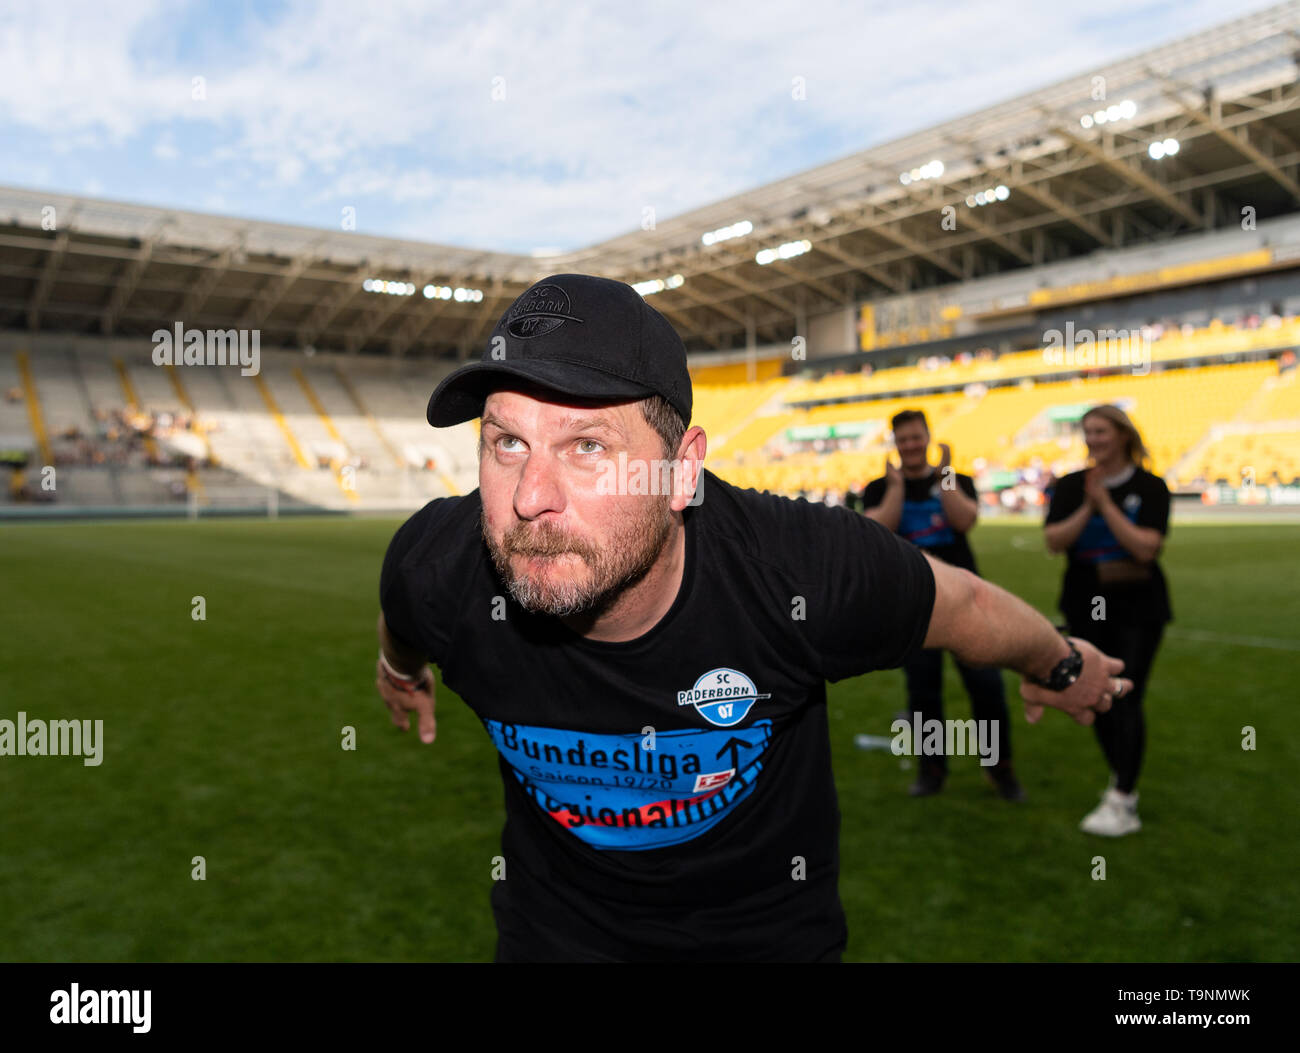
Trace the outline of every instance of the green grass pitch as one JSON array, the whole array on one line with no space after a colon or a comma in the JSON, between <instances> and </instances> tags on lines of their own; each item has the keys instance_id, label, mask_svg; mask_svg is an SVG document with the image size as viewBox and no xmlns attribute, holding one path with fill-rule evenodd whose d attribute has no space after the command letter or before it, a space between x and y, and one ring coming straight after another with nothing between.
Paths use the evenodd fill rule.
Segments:
<instances>
[{"instance_id":1,"label":"green grass pitch","mask_svg":"<svg viewBox=\"0 0 1300 1053\"><path fill-rule=\"evenodd\" d=\"M439 741L431 748L393 729L373 688L378 571L395 519L28 524L0 528L0 718L104 719L105 757L98 768L71 757L0 757L0 961L491 960L496 936L487 899L502 820L501 786L490 741L470 711L446 690L439 692ZM902 758L853 748L855 732L885 733L903 698L902 673L889 670L830 687L830 716L843 821L841 890L851 931L847 960L1172 961L1296 960L1300 935L1295 907L1300 721L1295 675L1300 657L1300 533L1295 525L1174 525L1164 556L1176 617L1161 647L1147 698L1148 752L1141 788L1142 833L1119 842L1087 837L1075 827L1105 784L1105 767L1090 731L1049 710L1040 726L1026 725L1011 675L1016 763L1030 799L1020 806L998 800L972 758L955 758L944 793L910 800ZM1063 565L1044 554L1037 528L983 524L972 538L985 575L1050 613ZM970 716L950 660L946 674L946 716ZM342 726L356 727L357 750L341 750ZM206 858L207 880L191 880L191 857ZM1256 728L1257 750L1242 750L1242 726ZM191 619L192 597L206 598L206 621ZM1106 857L1106 880L1092 879L1097 855Z\"/></svg>"}]
</instances>

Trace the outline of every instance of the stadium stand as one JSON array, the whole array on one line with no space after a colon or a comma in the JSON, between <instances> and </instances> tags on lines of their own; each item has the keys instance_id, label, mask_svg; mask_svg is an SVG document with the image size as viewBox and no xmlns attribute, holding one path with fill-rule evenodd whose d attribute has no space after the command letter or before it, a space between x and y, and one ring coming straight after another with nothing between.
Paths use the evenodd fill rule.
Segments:
<instances>
[{"instance_id":1,"label":"stadium stand","mask_svg":"<svg viewBox=\"0 0 1300 1053\"><path fill-rule=\"evenodd\" d=\"M77 348L42 348L38 353L0 348L0 435L6 448L24 451L32 464L51 464L57 469L57 485L50 497L65 505L94 508L167 506L193 501L205 506L227 492L254 508L266 504L265 491L274 491L278 508L400 508L476 486L475 434L469 424L435 436L423 419L423 402L432 383L427 370L415 364L401 373L355 365L351 370L327 360L302 365L302 354L263 353L264 372L246 378L236 369L157 366L146 354L99 354L85 341Z\"/></svg>"},{"instance_id":2,"label":"stadium stand","mask_svg":"<svg viewBox=\"0 0 1300 1053\"><path fill-rule=\"evenodd\" d=\"M992 389L974 380L966 364L886 370L865 376L833 376L818 380L792 380L783 388L764 390L764 404L780 403L785 410L755 415L735 429L730 442L718 452L718 472L740 485L797 492L851 489L861 477L879 475L888 449L888 419L903 407L926 411L935 440L952 445L956 470L986 477L991 473L1037 468L1058 474L1080 467L1087 456L1077 429L1078 415L1089 405L1111 401L1125 406L1148 439L1153 469L1179 485L1235 480L1241 470L1226 470L1224 458L1237 457L1240 445L1217 439L1217 430L1240 415L1245 429L1258 425L1279 438L1258 445L1260 477L1289 483L1296 478L1295 464L1300 448L1290 445L1285 421L1300 419L1294 368L1279 375L1279 358L1199 366L1185 364L1292 345L1298 335L1296 321L1288 318L1264 329L1240 330L1217 322L1189 334L1179 330L1153 345L1152 372L1034 381L1044 371L1042 349L982 363L981 381L1012 381ZM797 456L787 436L798 429L847 423L862 426L854 442ZM1213 470L1186 462L1212 439L1216 458ZM885 399L864 397L872 388L895 393ZM932 394L934 387L961 387L960 391ZM1184 363L1184 368L1163 368L1171 362Z\"/></svg>"},{"instance_id":3,"label":"stadium stand","mask_svg":"<svg viewBox=\"0 0 1300 1053\"><path fill-rule=\"evenodd\" d=\"M1300 337L1300 191L1284 146L1300 138L1294 39L1300 28L1300 5L1266 9L1004 102L600 243L544 258L218 216L0 186L0 453L11 474L0 501L94 508L239 505L343 511L400 510L477 485L475 425L433 431L424 420L425 401L438 378L481 350L498 316L537 279L574 270L632 282L683 336L695 386L695 420L709 432L709 467L740 484L837 500L883 470L893 412L925 409L936 441L951 443L955 468L973 474L990 505L1037 504L1044 482L1085 462L1078 417L1089 404L1112 400L1129 409L1151 447L1152 468L1185 495L1243 483L1287 490L1278 503L1300 497L1300 391L1294 363ZM159 326L258 336L262 370L155 365L149 339ZM707 237L750 216L744 237ZM60 470L54 491L36 485L45 466ZM1177 156L1147 149L1177 134ZM1103 108L1087 87L1101 82L1112 97Z\"/></svg>"},{"instance_id":4,"label":"stadium stand","mask_svg":"<svg viewBox=\"0 0 1300 1053\"><path fill-rule=\"evenodd\" d=\"M1151 344L1151 370L1060 378L1040 349L967 361L814 378L778 377L760 382L695 383L695 419L710 435L709 465L736 484L795 494L852 491L883 471L892 414L908 407L926 411L935 440L952 445L954 467L987 482L993 474L1073 471L1086 457L1076 425L1083 408L1102 401L1124 405L1148 438L1153 468L1184 489L1251 478L1289 484L1300 475L1300 383L1277 355L1244 362L1226 359L1295 345L1300 333L1297 319L1280 319L1248 330L1216 321L1196 331L1176 329ZM0 352L0 434L39 460L43 430L57 466L78 469L63 476L61 500L88 505L165 505L220 490L275 489L284 503L332 509L400 507L476 486L476 429L470 424L435 434L424 420L426 394L434 382L419 365L402 370L269 352L258 376L245 377L236 369L158 367L146 356L97 355L83 346L76 351Z\"/></svg>"}]
</instances>

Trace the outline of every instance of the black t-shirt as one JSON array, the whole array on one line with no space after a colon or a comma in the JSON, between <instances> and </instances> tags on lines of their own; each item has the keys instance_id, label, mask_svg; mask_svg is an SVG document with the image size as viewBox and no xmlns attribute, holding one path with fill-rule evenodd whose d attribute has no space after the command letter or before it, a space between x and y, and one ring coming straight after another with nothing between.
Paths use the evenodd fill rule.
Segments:
<instances>
[{"instance_id":1,"label":"black t-shirt","mask_svg":"<svg viewBox=\"0 0 1300 1053\"><path fill-rule=\"evenodd\" d=\"M1165 577L1158 562L1138 563L1117 540L1101 513L1094 513L1068 552L1068 562L1058 606L1071 624L1080 625L1093 620L1093 612L1102 610L1096 598L1105 600L1105 620L1114 623L1167 622L1173 619ZM1135 525L1152 528L1167 534L1170 505L1169 489L1161 478L1136 466L1125 482L1107 488L1113 500ZM1084 470L1061 477L1053 490L1045 522L1050 524L1067 518L1085 502Z\"/></svg>"},{"instance_id":2,"label":"black t-shirt","mask_svg":"<svg viewBox=\"0 0 1300 1053\"><path fill-rule=\"evenodd\" d=\"M940 497L940 478L937 469L927 476L916 478L905 478L903 507L897 532L932 556L977 574L974 556L964 532L954 530L945 515ZM887 478L882 476L868 484L863 493L863 510L874 508L883 502L887 488ZM978 501L978 492L970 476L954 472L957 487L969 498Z\"/></svg>"},{"instance_id":3,"label":"black t-shirt","mask_svg":"<svg viewBox=\"0 0 1300 1053\"><path fill-rule=\"evenodd\" d=\"M620 643L587 640L551 617L526 613L509 598L481 538L479 492L432 501L400 527L387 552L381 579L381 606L392 635L422 651L483 723L497 748L505 789L505 880L495 883L492 898L501 935L527 943L540 955L595 959L813 959L844 942L846 931L837 891L839 814L830 760L825 683L900 664L923 645L935 596L934 576L919 551L875 523L847 510L736 488L705 470L701 504L685 509L685 561L679 594L667 614L641 638Z\"/></svg>"}]
</instances>

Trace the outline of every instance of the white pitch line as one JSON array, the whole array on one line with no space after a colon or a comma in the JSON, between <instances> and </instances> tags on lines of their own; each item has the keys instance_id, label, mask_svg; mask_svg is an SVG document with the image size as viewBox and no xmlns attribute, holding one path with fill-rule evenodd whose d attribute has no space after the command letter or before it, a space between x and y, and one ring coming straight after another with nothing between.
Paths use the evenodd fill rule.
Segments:
<instances>
[{"instance_id":1,"label":"white pitch line","mask_svg":"<svg viewBox=\"0 0 1300 1053\"><path fill-rule=\"evenodd\" d=\"M1181 639L1292 651L1300 651L1300 641L1265 637L1222 634L1210 631L1169 628L1168 635Z\"/></svg>"}]
</instances>

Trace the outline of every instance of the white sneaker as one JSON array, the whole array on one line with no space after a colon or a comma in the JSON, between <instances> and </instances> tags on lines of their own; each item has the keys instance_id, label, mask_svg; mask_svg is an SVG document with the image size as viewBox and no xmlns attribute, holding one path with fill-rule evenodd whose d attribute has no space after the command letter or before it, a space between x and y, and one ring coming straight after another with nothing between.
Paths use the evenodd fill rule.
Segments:
<instances>
[{"instance_id":1,"label":"white sneaker","mask_svg":"<svg viewBox=\"0 0 1300 1053\"><path fill-rule=\"evenodd\" d=\"M1124 794L1111 787L1106 790L1099 805L1082 820L1079 827L1082 831L1096 835L1117 837L1136 832L1141 829L1141 823L1136 811L1138 793Z\"/></svg>"}]
</instances>

